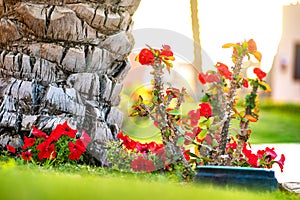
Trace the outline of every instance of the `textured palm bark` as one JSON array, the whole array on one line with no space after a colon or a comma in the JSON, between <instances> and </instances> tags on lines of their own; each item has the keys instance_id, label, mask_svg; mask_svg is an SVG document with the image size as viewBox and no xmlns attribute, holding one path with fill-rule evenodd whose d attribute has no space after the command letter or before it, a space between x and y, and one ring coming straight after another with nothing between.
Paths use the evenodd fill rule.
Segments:
<instances>
[{"instance_id":1,"label":"textured palm bark","mask_svg":"<svg viewBox=\"0 0 300 200\"><path fill-rule=\"evenodd\" d=\"M122 88L122 81L130 68L127 57L133 47L134 41L131 33L132 21L131 17L139 5L140 0L28 0L0 0L0 146L4 146L8 143L17 146L22 144L20 136L29 134L32 124L43 130L51 130L58 124L67 120L71 126L80 132L84 129L90 134L92 141L88 148L88 152L105 166L106 152L104 146L108 140L114 140L117 133L122 124L123 114L115 108L119 103L119 94Z\"/></svg>"}]
</instances>

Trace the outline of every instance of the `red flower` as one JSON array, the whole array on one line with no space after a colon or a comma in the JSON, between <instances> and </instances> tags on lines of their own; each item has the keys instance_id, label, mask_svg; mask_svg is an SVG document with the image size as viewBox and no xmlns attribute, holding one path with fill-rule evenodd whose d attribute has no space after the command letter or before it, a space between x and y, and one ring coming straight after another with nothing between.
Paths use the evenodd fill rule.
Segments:
<instances>
[{"instance_id":1,"label":"red flower","mask_svg":"<svg viewBox=\"0 0 300 200\"><path fill-rule=\"evenodd\" d=\"M264 72L259 68L254 68L253 72L255 73L259 80L261 80L265 77L266 77L267 74Z\"/></svg>"},{"instance_id":2,"label":"red flower","mask_svg":"<svg viewBox=\"0 0 300 200\"><path fill-rule=\"evenodd\" d=\"M35 127L36 126L32 126L32 128L31 132L34 136L39 138L42 137L44 138L48 138L48 135Z\"/></svg>"},{"instance_id":3,"label":"red flower","mask_svg":"<svg viewBox=\"0 0 300 200\"><path fill-rule=\"evenodd\" d=\"M179 96L180 94L180 90L177 88L173 88L175 87L171 88L167 88L166 90L166 94L168 95L171 95L172 93L173 97L174 98L175 98Z\"/></svg>"},{"instance_id":4,"label":"red flower","mask_svg":"<svg viewBox=\"0 0 300 200\"><path fill-rule=\"evenodd\" d=\"M54 144L49 144L48 141L44 140L46 141L43 142L38 145L37 145L36 149L41 151L39 152L38 157L41 161L43 158L48 159L55 159L56 155L55 148Z\"/></svg>"},{"instance_id":5,"label":"red flower","mask_svg":"<svg viewBox=\"0 0 300 200\"><path fill-rule=\"evenodd\" d=\"M216 74L209 74L207 73L205 74L201 72L201 73L198 74L198 77L199 81L203 84L216 82L220 82L220 79L218 75Z\"/></svg>"},{"instance_id":6,"label":"red flower","mask_svg":"<svg viewBox=\"0 0 300 200\"><path fill-rule=\"evenodd\" d=\"M282 173L283 171L283 166L285 161L285 157L284 154L281 154L281 157L279 161L277 161L278 164L281 170Z\"/></svg>"},{"instance_id":7,"label":"red flower","mask_svg":"<svg viewBox=\"0 0 300 200\"><path fill-rule=\"evenodd\" d=\"M124 145L126 149L130 150L134 150L136 147L136 142L133 140L128 137L130 136L124 135L123 134L121 131L117 136L117 138L121 139L123 141L123 145Z\"/></svg>"},{"instance_id":8,"label":"red flower","mask_svg":"<svg viewBox=\"0 0 300 200\"><path fill-rule=\"evenodd\" d=\"M247 159L248 157L248 163L253 167L257 167L258 157L258 156L252 153L252 151L247 149L247 145L245 142L243 148L242 152L244 153L244 154Z\"/></svg>"},{"instance_id":9,"label":"red flower","mask_svg":"<svg viewBox=\"0 0 300 200\"><path fill-rule=\"evenodd\" d=\"M81 155L86 151L86 149L84 145L81 140L76 140L76 141L75 145L73 142L69 142L68 147L69 145L69 149L71 153L70 152L69 159L72 160L79 160Z\"/></svg>"},{"instance_id":10,"label":"red flower","mask_svg":"<svg viewBox=\"0 0 300 200\"><path fill-rule=\"evenodd\" d=\"M32 155L31 151L24 151L26 152L22 152L22 158L27 161L31 160L32 156Z\"/></svg>"},{"instance_id":11,"label":"red flower","mask_svg":"<svg viewBox=\"0 0 300 200\"><path fill-rule=\"evenodd\" d=\"M137 152L144 153L150 152L149 151L147 143L141 144L143 143L137 142L135 140L135 147L137 150Z\"/></svg>"},{"instance_id":12,"label":"red flower","mask_svg":"<svg viewBox=\"0 0 300 200\"><path fill-rule=\"evenodd\" d=\"M25 136L24 137L24 146L23 144L22 149L25 149L29 147L33 146L36 140L36 138L29 138Z\"/></svg>"},{"instance_id":13,"label":"red flower","mask_svg":"<svg viewBox=\"0 0 300 200\"><path fill-rule=\"evenodd\" d=\"M142 49L137 58L140 63L140 64L145 65L150 65L154 64L155 57L152 52L152 51L146 48Z\"/></svg>"},{"instance_id":14,"label":"red flower","mask_svg":"<svg viewBox=\"0 0 300 200\"><path fill-rule=\"evenodd\" d=\"M185 135L184 145L188 145L192 143L196 135L194 132L190 133L192 132L188 132L186 131L184 135Z\"/></svg>"},{"instance_id":15,"label":"red flower","mask_svg":"<svg viewBox=\"0 0 300 200\"><path fill-rule=\"evenodd\" d=\"M161 49L160 56L161 57L165 57L163 58L167 60L170 58L168 57L173 57L173 52L171 51L171 47L168 45L163 45L163 49Z\"/></svg>"},{"instance_id":16,"label":"red flower","mask_svg":"<svg viewBox=\"0 0 300 200\"><path fill-rule=\"evenodd\" d=\"M274 148L271 148L271 149L268 147L266 147L265 152L267 155L267 156L271 156L271 159L274 160L277 156L276 151L275 153Z\"/></svg>"},{"instance_id":17,"label":"red flower","mask_svg":"<svg viewBox=\"0 0 300 200\"><path fill-rule=\"evenodd\" d=\"M235 149L237 148L237 143L231 135L231 142L229 143L227 143L226 150Z\"/></svg>"},{"instance_id":18,"label":"red flower","mask_svg":"<svg viewBox=\"0 0 300 200\"><path fill-rule=\"evenodd\" d=\"M188 116L189 114L190 120L190 122L191 126L195 126L197 125L200 118L200 109L196 109L198 110L193 110L189 111Z\"/></svg>"},{"instance_id":19,"label":"red flower","mask_svg":"<svg viewBox=\"0 0 300 200\"><path fill-rule=\"evenodd\" d=\"M216 66L219 74L229 80L233 79L232 78L232 73L229 71L228 66L220 62L217 62Z\"/></svg>"},{"instance_id":20,"label":"red flower","mask_svg":"<svg viewBox=\"0 0 300 200\"><path fill-rule=\"evenodd\" d=\"M15 153L16 153L16 149L12 146L8 144L6 146L8 152Z\"/></svg>"},{"instance_id":21,"label":"red flower","mask_svg":"<svg viewBox=\"0 0 300 200\"><path fill-rule=\"evenodd\" d=\"M207 118L211 117L212 113L212 111L210 105L207 103L201 103L200 105L199 103L200 109L200 116L203 116Z\"/></svg>"},{"instance_id":22,"label":"red flower","mask_svg":"<svg viewBox=\"0 0 300 200\"><path fill-rule=\"evenodd\" d=\"M71 138L75 138L77 131L78 130L73 129L69 126L68 125L66 120L63 124L58 124L54 130L53 131L53 132L57 132L57 136L62 135L67 135Z\"/></svg>"},{"instance_id":23,"label":"red flower","mask_svg":"<svg viewBox=\"0 0 300 200\"><path fill-rule=\"evenodd\" d=\"M199 80L202 84L206 84L206 74L205 74L202 72L198 74L198 78Z\"/></svg>"},{"instance_id":24,"label":"red flower","mask_svg":"<svg viewBox=\"0 0 300 200\"><path fill-rule=\"evenodd\" d=\"M88 134L87 134L85 130L82 130L82 134L80 138L79 138L82 142L85 148L86 148L91 140L91 139Z\"/></svg>"},{"instance_id":25,"label":"red flower","mask_svg":"<svg viewBox=\"0 0 300 200\"><path fill-rule=\"evenodd\" d=\"M164 148L163 144L157 144L157 143L152 141L152 143L151 141L148 145L147 143L147 148L152 152L154 153Z\"/></svg>"},{"instance_id":26,"label":"red flower","mask_svg":"<svg viewBox=\"0 0 300 200\"><path fill-rule=\"evenodd\" d=\"M248 80L247 79L243 79L242 85L244 86L242 87L248 88L249 86Z\"/></svg>"},{"instance_id":27,"label":"red flower","mask_svg":"<svg viewBox=\"0 0 300 200\"><path fill-rule=\"evenodd\" d=\"M185 150L183 151L185 159L188 161L190 161L190 155L189 157L188 152L190 152L189 148L188 150Z\"/></svg>"},{"instance_id":28,"label":"red flower","mask_svg":"<svg viewBox=\"0 0 300 200\"><path fill-rule=\"evenodd\" d=\"M132 167L133 171L138 172L143 172L141 171L147 172L151 172L155 170L155 167L153 161L144 159L142 156L139 156L139 157L131 162L131 169Z\"/></svg>"}]
</instances>

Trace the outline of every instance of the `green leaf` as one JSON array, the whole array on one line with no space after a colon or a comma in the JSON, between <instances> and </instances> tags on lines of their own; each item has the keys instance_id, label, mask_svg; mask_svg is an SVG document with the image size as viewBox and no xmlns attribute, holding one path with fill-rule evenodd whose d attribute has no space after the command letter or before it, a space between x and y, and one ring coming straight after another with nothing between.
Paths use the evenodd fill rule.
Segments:
<instances>
[{"instance_id":1,"label":"green leaf","mask_svg":"<svg viewBox=\"0 0 300 200\"><path fill-rule=\"evenodd\" d=\"M183 137L179 137L176 144L178 146L183 146L185 138L182 136Z\"/></svg>"},{"instance_id":2,"label":"green leaf","mask_svg":"<svg viewBox=\"0 0 300 200\"><path fill-rule=\"evenodd\" d=\"M209 98L210 97L206 94L204 94L201 98L201 102L208 102Z\"/></svg>"},{"instance_id":3,"label":"green leaf","mask_svg":"<svg viewBox=\"0 0 300 200\"><path fill-rule=\"evenodd\" d=\"M201 130L201 131L198 136L198 138L202 140L203 139L207 136L208 130L205 129Z\"/></svg>"},{"instance_id":4,"label":"green leaf","mask_svg":"<svg viewBox=\"0 0 300 200\"><path fill-rule=\"evenodd\" d=\"M186 152L186 154L192 157L197 158L199 157L195 154L190 152Z\"/></svg>"},{"instance_id":5,"label":"green leaf","mask_svg":"<svg viewBox=\"0 0 300 200\"><path fill-rule=\"evenodd\" d=\"M180 110L174 110L176 109L172 110L171 110L167 112L168 114L175 115L181 115L182 114Z\"/></svg>"},{"instance_id":6,"label":"green leaf","mask_svg":"<svg viewBox=\"0 0 300 200\"><path fill-rule=\"evenodd\" d=\"M206 121L205 125L206 123L207 128L209 128L212 124L214 120L214 119L215 118L211 117Z\"/></svg>"},{"instance_id":7,"label":"green leaf","mask_svg":"<svg viewBox=\"0 0 300 200\"><path fill-rule=\"evenodd\" d=\"M243 50L244 49L240 46L239 45L235 46L235 47L238 54L239 55L241 55Z\"/></svg>"},{"instance_id":8,"label":"green leaf","mask_svg":"<svg viewBox=\"0 0 300 200\"><path fill-rule=\"evenodd\" d=\"M169 137L171 133L169 129L167 129L165 134L167 138L168 137Z\"/></svg>"}]
</instances>

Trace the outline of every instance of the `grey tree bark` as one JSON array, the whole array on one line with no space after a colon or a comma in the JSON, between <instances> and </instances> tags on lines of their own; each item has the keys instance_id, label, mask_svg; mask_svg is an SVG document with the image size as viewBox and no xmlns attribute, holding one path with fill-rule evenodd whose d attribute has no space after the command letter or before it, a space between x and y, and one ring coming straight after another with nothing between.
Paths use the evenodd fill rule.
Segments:
<instances>
[{"instance_id":1,"label":"grey tree bark","mask_svg":"<svg viewBox=\"0 0 300 200\"><path fill-rule=\"evenodd\" d=\"M127 57L133 47L134 41L131 34L132 22L132 16L139 4L140 0L27 0L0 0L0 146L4 146L8 143L16 147L22 145L22 141L18 138L29 133L32 125L44 131L51 130L58 124L67 120L70 126L80 131L85 130L93 140L88 147L88 152L104 165L106 158L106 151L104 147L107 141L114 140L122 123L123 115L116 107L119 103L119 94L122 88L122 81L130 68Z\"/></svg>"}]
</instances>

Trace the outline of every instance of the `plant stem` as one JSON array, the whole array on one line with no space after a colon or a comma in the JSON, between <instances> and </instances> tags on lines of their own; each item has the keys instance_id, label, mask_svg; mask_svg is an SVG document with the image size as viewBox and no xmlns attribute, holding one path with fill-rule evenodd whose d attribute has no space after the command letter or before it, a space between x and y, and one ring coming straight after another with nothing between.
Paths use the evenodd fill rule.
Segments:
<instances>
[{"instance_id":1,"label":"plant stem","mask_svg":"<svg viewBox=\"0 0 300 200\"><path fill-rule=\"evenodd\" d=\"M251 122L247 119L241 119L240 124L240 132L237 136L238 140L237 141L237 147L234 156L237 160L238 159L240 154L241 154L244 143L247 142L248 138L248 130L249 122ZM251 105L255 105L256 95L257 97L258 84L254 84L254 85L252 88L252 90L249 97L247 106L245 109L245 117L246 115L250 115L252 114L252 110L256 107Z\"/></svg>"},{"instance_id":2,"label":"plant stem","mask_svg":"<svg viewBox=\"0 0 300 200\"><path fill-rule=\"evenodd\" d=\"M181 146L177 146L177 141L180 134L178 130L174 124L174 120L175 120L173 115L169 115L166 111L168 104L168 99L165 103L165 97L163 80L163 67L160 62L160 60L155 60L154 67L153 65L154 71L154 88L155 96L157 93L157 102L154 102L155 106L155 113L158 118L157 123L158 121L163 143L166 149L174 159L174 161L180 161L185 167L187 171L192 172L191 167L185 158L184 154L183 154ZM176 109L179 109L183 98L183 94L181 94L176 105Z\"/></svg>"},{"instance_id":3,"label":"plant stem","mask_svg":"<svg viewBox=\"0 0 300 200\"><path fill-rule=\"evenodd\" d=\"M219 145L219 155L224 155L225 153L228 135L230 123L231 121L233 104L235 100L234 98L236 94L236 92L238 85L238 75L239 75L241 71L242 63L244 56L238 56L234 66L232 69L232 79L227 97L226 105L225 109L225 113L224 118L225 116L226 120L223 125L221 133L221 137Z\"/></svg>"}]
</instances>

